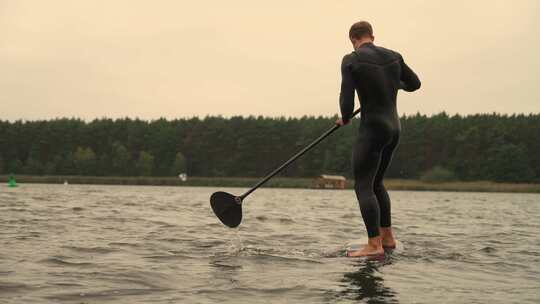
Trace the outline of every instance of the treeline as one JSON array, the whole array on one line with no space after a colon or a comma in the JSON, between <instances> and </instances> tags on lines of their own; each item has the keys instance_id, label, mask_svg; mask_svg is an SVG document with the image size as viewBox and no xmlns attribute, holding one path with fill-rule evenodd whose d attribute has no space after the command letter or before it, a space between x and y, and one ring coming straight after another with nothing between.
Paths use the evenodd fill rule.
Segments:
<instances>
[{"instance_id":1,"label":"treeline","mask_svg":"<svg viewBox=\"0 0 540 304\"><path fill-rule=\"evenodd\" d=\"M44 121L0 121L0 174L119 176L175 176L183 172L193 176L222 177L262 176L283 162L329 128L335 119L330 117L275 118L255 117L208 117L186 119L145 121L137 119L98 119L88 122L77 119L59 119ZM402 133L400 144L386 176L394 178L418 178L503 181L512 182L532 182L540 180L540 114L518 115L487 114L464 116L448 116L445 112L429 117L419 114L401 117ZM310 177L324 173L351 176L351 151L359 120L355 119L352 125L338 131L284 171L282 175L289 177Z\"/></svg>"}]
</instances>

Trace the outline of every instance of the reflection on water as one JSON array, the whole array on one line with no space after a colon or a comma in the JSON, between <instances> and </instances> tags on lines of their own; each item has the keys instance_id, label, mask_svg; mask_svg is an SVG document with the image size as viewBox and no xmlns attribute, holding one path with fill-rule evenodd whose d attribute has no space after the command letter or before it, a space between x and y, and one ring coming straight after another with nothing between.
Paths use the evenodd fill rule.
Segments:
<instances>
[{"instance_id":1,"label":"reflection on water","mask_svg":"<svg viewBox=\"0 0 540 304\"><path fill-rule=\"evenodd\" d=\"M366 303L374 304L399 303L396 292L389 287L385 286L383 276L378 270L381 269L385 266L392 264L392 257L391 255L384 258L364 260L359 261L354 264L355 271L345 273L342 280L346 285L340 296L343 297L356 300L361 300Z\"/></svg>"}]
</instances>

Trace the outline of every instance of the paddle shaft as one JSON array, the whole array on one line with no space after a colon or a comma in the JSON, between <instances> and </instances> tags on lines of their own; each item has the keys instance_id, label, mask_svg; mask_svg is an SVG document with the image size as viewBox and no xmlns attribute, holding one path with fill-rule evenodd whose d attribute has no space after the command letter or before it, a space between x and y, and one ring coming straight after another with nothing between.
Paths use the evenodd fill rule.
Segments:
<instances>
[{"instance_id":1,"label":"paddle shaft","mask_svg":"<svg viewBox=\"0 0 540 304\"><path fill-rule=\"evenodd\" d=\"M274 176L280 172L289 165L312 148L331 134L335 131L341 127L336 124L331 128L324 133L307 146L293 156L283 164L270 173L245 193L238 197L237 201L240 203L246 197ZM357 115L361 111L358 109L352 113L351 118Z\"/></svg>"}]
</instances>

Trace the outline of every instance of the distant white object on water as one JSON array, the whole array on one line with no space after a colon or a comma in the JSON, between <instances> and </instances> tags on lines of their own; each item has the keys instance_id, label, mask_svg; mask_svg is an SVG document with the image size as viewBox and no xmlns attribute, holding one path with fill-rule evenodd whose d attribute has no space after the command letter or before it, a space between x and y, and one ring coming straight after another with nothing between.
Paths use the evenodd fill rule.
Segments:
<instances>
[{"instance_id":1,"label":"distant white object on water","mask_svg":"<svg viewBox=\"0 0 540 304\"><path fill-rule=\"evenodd\" d=\"M63 184L66 185L68 185L68 181L66 179Z\"/></svg>"},{"instance_id":2,"label":"distant white object on water","mask_svg":"<svg viewBox=\"0 0 540 304\"><path fill-rule=\"evenodd\" d=\"M188 181L187 180L187 175L186 173L182 173L178 175L178 176L182 182Z\"/></svg>"}]
</instances>

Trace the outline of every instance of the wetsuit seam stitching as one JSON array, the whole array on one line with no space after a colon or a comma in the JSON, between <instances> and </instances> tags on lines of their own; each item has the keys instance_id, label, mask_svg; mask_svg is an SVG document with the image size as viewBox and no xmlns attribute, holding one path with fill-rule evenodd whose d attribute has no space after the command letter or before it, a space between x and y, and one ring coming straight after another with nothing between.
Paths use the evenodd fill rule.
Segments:
<instances>
[{"instance_id":1,"label":"wetsuit seam stitching","mask_svg":"<svg viewBox=\"0 0 540 304\"><path fill-rule=\"evenodd\" d=\"M368 61L363 61L357 51L352 52L352 54L354 54L359 64L367 64L374 65L382 67L398 62L403 59L402 58L401 56L395 56L398 58L395 58L392 60L382 64L377 63Z\"/></svg>"},{"instance_id":2,"label":"wetsuit seam stitching","mask_svg":"<svg viewBox=\"0 0 540 304\"><path fill-rule=\"evenodd\" d=\"M381 64L372 62L360 61L359 59L358 63L360 64L363 64L374 65L382 67L390 65L395 63L399 61L401 59L395 59L395 60Z\"/></svg>"}]
</instances>

